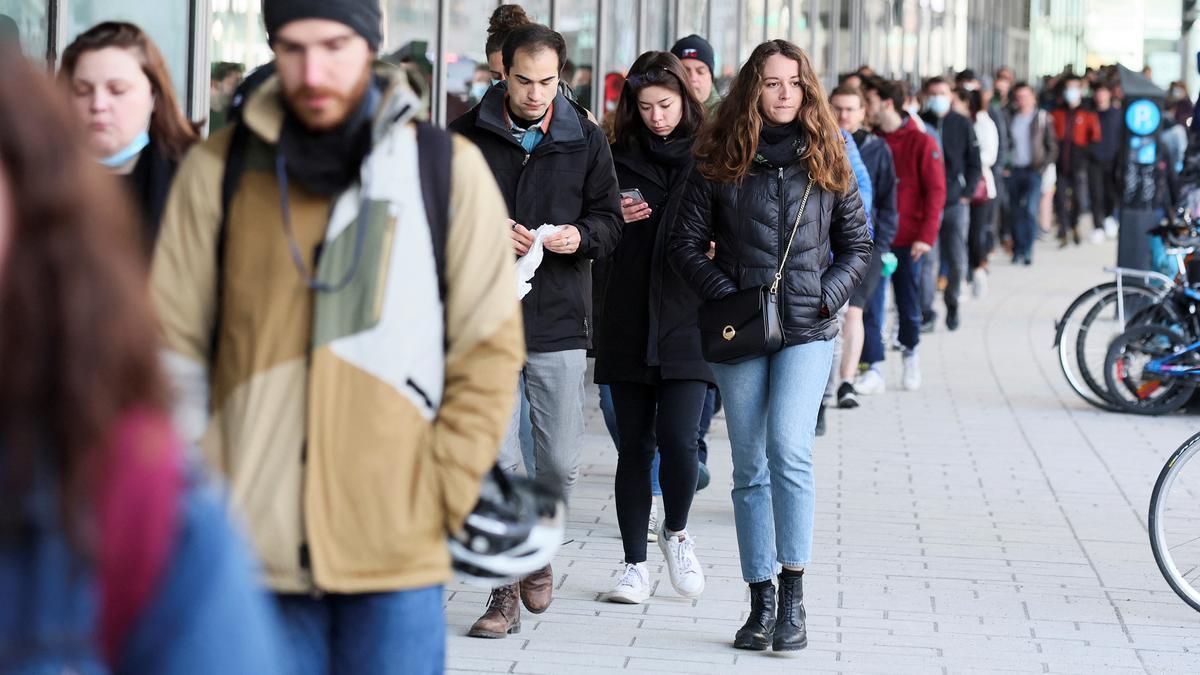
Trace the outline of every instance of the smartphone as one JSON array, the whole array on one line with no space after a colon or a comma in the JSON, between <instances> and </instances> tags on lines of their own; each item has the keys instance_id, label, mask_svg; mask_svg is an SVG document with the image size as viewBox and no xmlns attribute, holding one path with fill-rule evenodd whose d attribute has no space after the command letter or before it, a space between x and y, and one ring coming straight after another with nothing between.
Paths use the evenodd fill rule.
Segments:
<instances>
[{"instance_id":1,"label":"smartphone","mask_svg":"<svg viewBox=\"0 0 1200 675\"><path fill-rule=\"evenodd\" d=\"M620 191L620 195L623 200L627 198L632 199L635 205L639 203L643 203L646 201L639 189L634 188L632 189L625 189Z\"/></svg>"}]
</instances>

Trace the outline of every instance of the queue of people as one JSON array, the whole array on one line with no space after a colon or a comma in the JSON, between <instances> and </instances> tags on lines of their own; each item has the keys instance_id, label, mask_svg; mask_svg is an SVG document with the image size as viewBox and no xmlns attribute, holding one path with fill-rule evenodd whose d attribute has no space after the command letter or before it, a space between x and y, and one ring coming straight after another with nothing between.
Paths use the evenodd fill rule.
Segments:
<instances>
[{"instance_id":1,"label":"queue of people","mask_svg":"<svg viewBox=\"0 0 1200 675\"><path fill-rule=\"evenodd\" d=\"M1060 108L1043 111L1034 90L1002 69L990 83L970 72L924 81L919 95L862 67L827 94L806 52L783 39L761 43L720 92L711 44L696 34L637 57L599 121L563 78L567 42L511 4L495 10L469 111L442 131L425 122L414 71L378 63L383 18L377 1L266 0L262 12L275 63L237 88L238 68L224 64L213 104L222 124L205 139L179 109L160 51L134 24L106 22L82 34L64 53L59 92L14 50L1 51L0 194L0 478L0 590L15 601L0 609L0 671L433 673L445 668L444 586L454 570L494 583L486 608L467 635L497 640L520 631L522 612L549 612L557 585L552 559L579 474L589 370L618 455L613 486L623 557L598 602L648 603L654 583L646 544L656 541L675 593L697 599L706 591L703 538L688 527L693 498L710 483L705 434L723 407L733 461L732 509L749 608L731 646L791 653L808 646L803 578L814 557L815 488L812 455L829 406L852 410L888 390L883 364L893 346L901 352L903 390L920 390L920 337L940 323L959 330L966 296L986 294L988 265L1005 249L1015 265L1031 265L1049 168L1056 168L1059 241L1080 243L1079 216L1090 212L1101 237L1109 236L1118 109L1108 86L1093 83L1094 110L1084 104L1083 79L1063 77Z\"/></svg>"}]
</instances>

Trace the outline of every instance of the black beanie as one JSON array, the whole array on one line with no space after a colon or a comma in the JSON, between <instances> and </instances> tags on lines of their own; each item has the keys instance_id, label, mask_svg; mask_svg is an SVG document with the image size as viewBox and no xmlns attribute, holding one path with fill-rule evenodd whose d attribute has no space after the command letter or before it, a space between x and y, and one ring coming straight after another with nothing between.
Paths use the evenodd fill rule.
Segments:
<instances>
[{"instance_id":1,"label":"black beanie","mask_svg":"<svg viewBox=\"0 0 1200 675\"><path fill-rule=\"evenodd\" d=\"M382 15L379 0L263 0L263 13L265 26L270 42L274 42L275 33L282 27L292 21L302 19L327 19L347 25L366 39L371 49L377 51L382 41Z\"/></svg>"},{"instance_id":2,"label":"black beanie","mask_svg":"<svg viewBox=\"0 0 1200 675\"><path fill-rule=\"evenodd\" d=\"M689 59L696 59L707 65L710 72L714 71L714 53L711 44L702 37L695 34L691 34L677 41L670 51L680 60Z\"/></svg>"}]
</instances>

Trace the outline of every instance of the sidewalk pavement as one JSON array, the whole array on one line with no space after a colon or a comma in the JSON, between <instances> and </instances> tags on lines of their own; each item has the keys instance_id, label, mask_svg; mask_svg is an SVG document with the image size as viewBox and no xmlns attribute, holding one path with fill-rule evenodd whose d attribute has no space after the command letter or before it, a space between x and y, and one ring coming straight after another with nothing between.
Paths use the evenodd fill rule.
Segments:
<instances>
[{"instance_id":1,"label":"sidewalk pavement","mask_svg":"<svg viewBox=\"0 0 1200 675\"><path fill-rule=\"evenodd\" d=\"M1200 673L1200 618L1170 591L1153 562L1145 528L1149 495L1165 458L1200 425L1194 417L1145 418L1100 412L1077 398L1064 382L1052 346L1054 321L1078 293L1105 279L1101 268L1116 259L1114 245L1089 245L1060 251L1043 242L1031 269L994 262L989 297L964 304L962 328L952 335L941 326L920 345L925 386L917 394L900 391L900 356L888 354L888 392L851 411L829 410L829 432L815 447L817 505L814 561L804 576L810 647L792 657L737 651L730 644L749 607L747 589L740 576L729 489L731 464L723 419L715 420L710 439L711 487L697 495L689 526L709 582L704 597L692 602L674 594L656 545L648 550L657 591L640 607L599 603L596 597L614 584L622 556L613 500L615 453L604 429L591 387L583 475L570 513L568 540L555 564L558 587L551 609L538 617L523 611L522 632L499 642L466 638L464 633L486 604L487 591L456 583L447 588L450 672L598 673L616 670L651 673L960 673L965 672Z\"/></svg>"}]
</instances>

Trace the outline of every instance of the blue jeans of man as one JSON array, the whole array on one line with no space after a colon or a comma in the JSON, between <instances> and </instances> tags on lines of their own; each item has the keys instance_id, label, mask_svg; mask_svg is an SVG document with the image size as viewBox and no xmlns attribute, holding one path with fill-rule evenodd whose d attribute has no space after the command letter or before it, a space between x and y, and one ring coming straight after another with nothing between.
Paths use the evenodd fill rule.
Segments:
<instances>
[{"instance_id":1,"label":"blue jeans of man","mask_svg":"<svg viewBox=\"0 0 1200 675\"><path fill-rule=\"evenodd\" d=\"M891 279L898 315L899 341L906 350L915 350L920 341L920 327L922 319L921 298L920 299L922 270L933 252L928 253L919 260L913 261L911 255L911 247L900 247L892 249L898 259L898 266Z\"/></svg>"},{"instance_id":2,"label":"blue jeans of man","mask_svg":"<svg viewBox=\"0 0 1200 675\"><path fill-rule=\"evenodd\" d=\"M1009 217L1014 249L1014 258L1030 258L1033 244L1035 240L1042 192L1042 173L1029 168L1015 168L1007 179L1007 184L1010 202L1007 212Z\"/></svg>"},{"instance_id":3,"label":"blue jeans of man","mask_svg":"<svg viewBox=\"0 0 1200 675\"><path fill-rule=\"evenodd\" d=\"M439 585L415 590L347 595L331 594L316 598L309 595L280 594L276 596L280 609L286 643L294 658L297 675L366 675L400 673L415 675L437 675L444 671L446 630L443 608L443 587Z\"/></svg>"},{"instance_id":4,"label":"blue jeans of man","mask_svg":"<svg viewBox=\"0 0 1200 675\"><path fill-rule=\"evenodd\" d=\"M869 365L882 362L887 358L882 334L884 318L886 314L886 295L889 285L889 278L883 278L876 287L864 309L863 322L865 331L862 354L860 361Z\"/></svg>"},{"instance_id":5,"label":"blue jeans of man","mask_svg":"<svg viewBox=\"0 0 1200 675\"><path fill-rule=\"evenodd\" d=\"M737 364L712 364L724 403L733 459L733 502L742 574L747 584L773 579L778 563L787 567L804 567L811 559L815 499L812 458L816 419L832 362L833 344L829 340L787 347L778 353Z\"/></svg>"}]
</instances>

